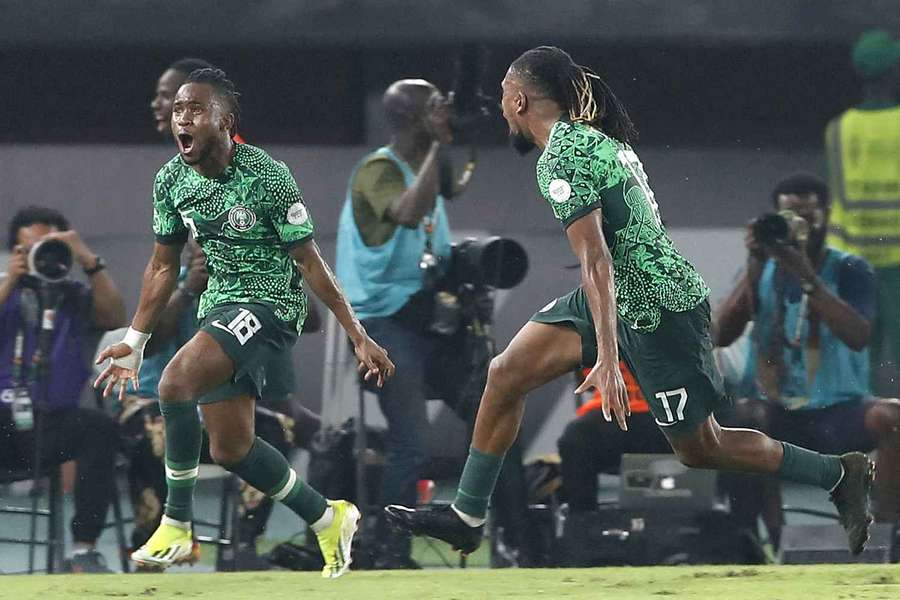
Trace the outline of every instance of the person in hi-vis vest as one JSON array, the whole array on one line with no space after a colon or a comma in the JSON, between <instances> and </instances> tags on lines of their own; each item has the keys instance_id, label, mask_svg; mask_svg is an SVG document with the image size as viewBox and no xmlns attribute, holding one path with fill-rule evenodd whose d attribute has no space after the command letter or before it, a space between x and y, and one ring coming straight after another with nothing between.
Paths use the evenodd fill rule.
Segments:
<instances>
[{"instance_id":1,"label":"person in hi-vis vest","mask_svg":"<svg viewBox=\"0 0 900 600\"><path fill-rule=\"evenodd\" d=\"M875 389L881 395L900 395L900 384L896 377L877 377L879 370L890 375L900 369L900 237L900 43L884 31L871 31L862 35L852 51L853 65L862 80L862 101L829 122L825 134L826 155L833 198L827 244L835 249L862 257L874 267L876 273L878 310L874 326L871 352ZM879 379L887 381L877 386Z\"/></svg>"}]
</instances>

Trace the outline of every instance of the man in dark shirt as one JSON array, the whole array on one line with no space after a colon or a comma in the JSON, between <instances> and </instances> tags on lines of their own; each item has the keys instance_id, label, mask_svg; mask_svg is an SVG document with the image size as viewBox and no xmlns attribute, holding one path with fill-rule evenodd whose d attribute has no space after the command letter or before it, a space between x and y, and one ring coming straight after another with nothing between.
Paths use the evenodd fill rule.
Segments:
<instances>
[{"instance_id":1,"label":"man in dark shirt","mask_svg":"<svg viewBox=\"0 0 900 600\"><path fill-rule=\"evenodd\" d=\"M713 341L718 346L728 346L737 339L751 320L754 324L744 379L752 384L751 397L762 400L762 427L773 436L824 453L878 450L878 476L875 480L874 514L877 520L893 522L900 518L900 401L872 397L869 380L869 346L875 312L875 284L872 266L864 259L837 249L824 242L829 222L829 191L823 180L801 172L781 180L771 195L775 209L795 214L799 227L808 229L808 235L796 234L793 244L774 244L758 238L751 226L747 237L748 255L746 272L716 314Z\"/></svg>"}]
</instances>

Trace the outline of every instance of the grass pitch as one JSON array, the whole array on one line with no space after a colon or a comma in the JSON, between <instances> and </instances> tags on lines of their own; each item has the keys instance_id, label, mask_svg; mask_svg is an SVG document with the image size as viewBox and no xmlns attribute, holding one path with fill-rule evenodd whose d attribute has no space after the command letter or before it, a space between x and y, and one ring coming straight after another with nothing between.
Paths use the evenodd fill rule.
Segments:
<instances>
[{"instance_id":1,"label":"grass pitch","mask_svg":"<svg viewBox=\"0 0 900 600\"><path fill-rule=\"evenodd\" d=\"M587 599L608 598L612 600L661 599L782 600L894 600L900 598L900 565L821 565L810 567L674 567L531 570L430 570L414 572L356 572L335 581L322 580L317 573L273 572L245 573L87 576L89 575L13 576L0 578L0 598L55 600L132 598L136 599L295 600L326 598L336 600L404 600Z\"/></svg>"}]
</instances>

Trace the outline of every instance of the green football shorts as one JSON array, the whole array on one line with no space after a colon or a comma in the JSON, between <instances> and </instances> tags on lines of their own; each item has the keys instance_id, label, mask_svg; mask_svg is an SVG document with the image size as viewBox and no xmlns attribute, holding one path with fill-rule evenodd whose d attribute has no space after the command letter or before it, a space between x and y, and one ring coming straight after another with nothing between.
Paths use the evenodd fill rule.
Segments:
<instances>
[{"instance_id":1,"label":"green football shorts","mask_svg":"<svg viewBox=\"0 0 900 600\"><path fill-rule=\"evenodd\" d=\"M267 376L267 366L279 362L271 359L283 353L289 353L297 338L296 326L279 319L267 305L259 303L236 303L219 305L211 309L200 324L200 329L213 337L236 365L231 381L217 387L199 398L197 403L208 404L236 397L250 395L260 399Z\"/></svg>"},{"instance_id":2,"label":"green football shorts","mask_svg":"<svg viewBox=\"0 0 900 600\"><path fill-rule=\"evenodd\" d=\"M620 354L635 376L658 425L668 437L677 437L693 433L713 412L731 406L731 400L725 392L723 380L714 362L710 334L710 309L708 301L704 300L693 309L679 313L663 310L660 324L653 332L645 332L634 329L619 319L617 333ZM532 317L532 321L549 324L566 324L575 328L582 337L582 366L593 367L597 358L597 342L593 321L584 290L580 287L547 305Z\"/></svg>"}]
</instances>

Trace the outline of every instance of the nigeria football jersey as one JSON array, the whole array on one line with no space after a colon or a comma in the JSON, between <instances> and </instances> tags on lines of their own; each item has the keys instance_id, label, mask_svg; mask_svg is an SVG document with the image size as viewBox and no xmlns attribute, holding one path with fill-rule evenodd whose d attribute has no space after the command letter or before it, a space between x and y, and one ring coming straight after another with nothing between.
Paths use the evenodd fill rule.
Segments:
<instances>
[{"instance_id":1,"label":"nigeria football jersey","mask_svg":"<svg viewBox=\"0 0 900 600\"><path fill-rule=\"evenodd\" d=\"M307 313L307 301L301 286L301 277L289 252L291 248L312 238L314 227L295 181L286 165L273 159L261 149L245 144L236 144L234 158L219 176L212 178L202 176L184 162L179 155L170 160L156 175L153 193L154 214L153 229L159 243L183 243L190 231L206 255L210 282L199 303L198 318L202 319L212 308L223 304L256 302L270 305L277 317L300 327Z\"/></svg>"},{"instance_id":2,"label":"nigeria football jersey","mask_svg":"<svg viewBox=\"0 0 900 600\"><path fill-rule=\"evenodd\" d=\"M656 202L640 160L630 147L585 124L560 120L552 128L547 146L537 162L537 178L540 191L551 206L555 217L566 226L597 208L602 208L604 237L612 255L618 316L636 330L654 331L660 323L661 309L679 313L695 307L709 295L709 289L692 265L680 255L663 227Z\"/></svg>"}]
</instances>

